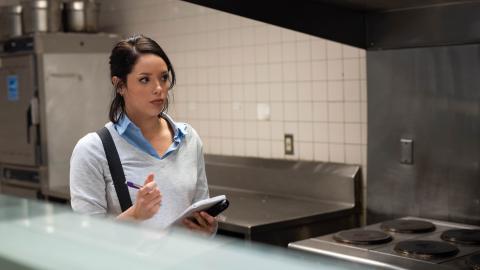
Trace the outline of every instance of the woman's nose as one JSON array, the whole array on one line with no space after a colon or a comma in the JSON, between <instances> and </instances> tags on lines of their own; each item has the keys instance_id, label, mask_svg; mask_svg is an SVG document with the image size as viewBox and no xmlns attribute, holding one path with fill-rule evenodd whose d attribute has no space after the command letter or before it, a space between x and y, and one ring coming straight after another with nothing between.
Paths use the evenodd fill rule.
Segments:
<instances>
[{"instance_id":1,"label":"woman's nose","mask_svg":"<svg viewBox=\"0 0 480 270\"><path fill-rule=\"evenodd\" d=\"M156 84L154 91L154 93L158 93L162 91L163 89L163 88L160 81L157 81Z\"/></svg>"}]
</instances>

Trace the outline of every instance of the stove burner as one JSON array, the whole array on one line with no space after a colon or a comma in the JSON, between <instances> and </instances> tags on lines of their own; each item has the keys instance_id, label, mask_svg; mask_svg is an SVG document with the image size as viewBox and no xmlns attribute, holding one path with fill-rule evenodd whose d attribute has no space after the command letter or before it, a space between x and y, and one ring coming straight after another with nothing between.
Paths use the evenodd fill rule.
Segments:
<instances>
[{"instance_id":1,"label":"stove burner","mask_svg":"<svg viewBox=\"0 0 480 270\"><path fill-rule=\"evenodd\" d=\"M392 241L392 236L388 234L381 231L370 230L356 229L341 231L337 233L332 237L338 242L350 244L366 245L370 245L386 243Z\"/></svg>"},{"instance_id":2,"label":"stove burner","mask_svg":"<svg viewBox=\"0 0 480 270\"><path fill-rule=\"evenodd\" d=\"M442 233L441 238L443 240L455 243L476 245L480 244L480 230L460 229L451 229L453 230L448 230Z\"/></svg>"},{"instance_id":3,"label":"stove burner","mask_svg":"<svg viewBox=\"0 0 480 270\"><path fill-rule=\"evenodd\" d=\"M425 259L444 258L456 255L460 251L457 247L451 244L437 241L417 240L400 241L394 248L395 251L403 255L420 259Z\"/></svg>"},{"instance_id":4,"label":"stove burner","mask_svg":"<svg viewBox=\"0 0 480 270\"><path fill-rule=\"evenodd\" d=\"M480 270L480 254L475 254L477 255L470 256L467 261L468 265L472 267L472 269L476 270Z\"/></svg>"},{"instance_id":5,"label":"stove burner","mask_svg":"<svg viewBox=\"0 0 480 270\"><path fill-rule=\"evenodd\" d=\"M436 227L433 223L425 221L417 220L397 219L399 220L388 221L381 224L381 228L386 231L390 232L403 233L422 233L434 231Z\"/></svg>"}]
</instances>

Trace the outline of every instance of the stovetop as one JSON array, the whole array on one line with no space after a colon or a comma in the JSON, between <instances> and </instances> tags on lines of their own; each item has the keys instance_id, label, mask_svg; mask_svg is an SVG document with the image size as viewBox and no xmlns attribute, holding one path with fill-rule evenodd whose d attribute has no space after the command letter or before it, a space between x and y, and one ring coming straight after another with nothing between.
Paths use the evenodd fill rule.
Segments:
<instances>
[{"instance_id":1,"label":"stovetop","mask_svg":"<svg viewBox=\"0 0 480 270\"><path fill-rule=\"evenodd\" d=\"M480 244L461 244L443 240L441 236L445 231L455 229L461 229L478 230L480 227L476 226L442 221L412 217L405 217L398 220L400 224L399 228L410 232L399 232L395 227L392 232L386 230L389 224L395 224L398 222L390 221L370 225L362 228L355 229L355 231L349 230L296 242L290 243L289 247L295 249L351 260L365 259L372 260L410 269L439 269L440 265L448 269L476 269L471 266L470 259L472 255L480 254ZM370 244L369 240L362 244L357 244L363 240L365 230L372 232L372 237L376 239L383 239L382 233L393 238L389 242L381 241L376 244ZM436 251L440 251L438 254L443 256L428 256L421 253L423 250L431 248L433 244ZM406 247L410 248L411 244L420 249L406 254L401 252ZM414 234L409 230L415 227L422 231ZM415 226L409 227L409 223L413 222ZM343 237L349 238L345 241ZM348 241L352 239L356 241ZM479 257L472 257L474 259Z\"/></svg>"}]
</instances>

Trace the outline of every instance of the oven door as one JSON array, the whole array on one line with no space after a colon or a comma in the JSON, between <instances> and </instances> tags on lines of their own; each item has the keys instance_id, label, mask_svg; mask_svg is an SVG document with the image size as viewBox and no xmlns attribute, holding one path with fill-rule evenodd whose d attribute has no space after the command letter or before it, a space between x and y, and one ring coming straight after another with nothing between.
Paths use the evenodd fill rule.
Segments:
<instances>
[{"instance_id":1,"label":"oven door","mask_svg":"<svg viewBox=\"0 0 480 270\"><path fill-rule=\"evenodd\" d=\"M32 54L13 54L0 56L0 163L6 164L27 165L31 166L40 164L38 155L39 139L38 124L39 120L38 113L38 100L35 95L35 89L34 58Z\"/></svg>"}]
</instances>

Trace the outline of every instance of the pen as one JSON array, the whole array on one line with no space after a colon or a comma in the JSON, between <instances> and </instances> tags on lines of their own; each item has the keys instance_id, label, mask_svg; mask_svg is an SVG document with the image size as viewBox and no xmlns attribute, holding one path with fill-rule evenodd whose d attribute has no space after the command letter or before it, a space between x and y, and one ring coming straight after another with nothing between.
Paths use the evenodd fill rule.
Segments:
<instances>
[{"instance_id":1,"label":"pen","mask_svg":"<svg viewBox=\"0 0 480 270\"><path fill-rule=\"evenodd\" d=\"M126 181L125 184L129 187L137 189L140 189L144 186L140 185L139 185L129 181Z\"/></svg>"}]
</instances>

